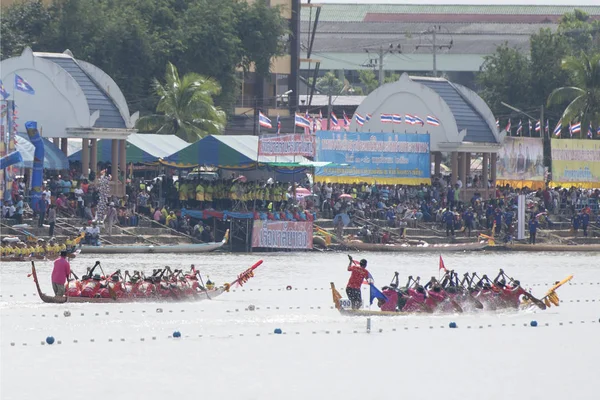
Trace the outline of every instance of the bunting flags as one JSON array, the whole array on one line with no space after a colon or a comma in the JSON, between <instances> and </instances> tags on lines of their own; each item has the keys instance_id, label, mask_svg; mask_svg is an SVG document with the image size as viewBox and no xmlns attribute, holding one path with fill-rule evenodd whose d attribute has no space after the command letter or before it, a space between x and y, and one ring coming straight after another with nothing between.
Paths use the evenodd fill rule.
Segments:
<instances>
[{"instance_id":1,"label":"bunting flags","mask_svg":"<svg viewBox=\"0 0 600 400\"><path fill-rule=\"evenodd\" d=\"M405 123L412 125L415 125L416 122L412 115L406 114L405 115Z\"/></svg>"},{"instance_id":2,"label":"bunting flags","mask_svg":"<svg viewBox=\"0 0 600 400\"><path fill-rule=\"evenodd\" d=\"M440 126L440 121L436 118L432 116L428 115L427 116L426 121L427 119L427 124L435 126ZM499 122L497 120L497 127Z\"/></svg>"},{"instance_id":3,"label":"bunting flags","mask_svg":"<svg viewBox=\"0 0 600 400\"><path fill-rule=\"evenodd\" d=\"M272 124L270 119L260 111L259 112L259 126L270 129L272 129Z\"/></svg>"},{"instance_id":4,"label":"bunting flags","mask_svg":"<svg viewBox=\"0 0 600 400\"><path fill-rule=\"evenodd\" d=\"M398 114L392 114L392 122L395 124L401 124L402 122L402 116Z\"/></svg>"}]
</instances>

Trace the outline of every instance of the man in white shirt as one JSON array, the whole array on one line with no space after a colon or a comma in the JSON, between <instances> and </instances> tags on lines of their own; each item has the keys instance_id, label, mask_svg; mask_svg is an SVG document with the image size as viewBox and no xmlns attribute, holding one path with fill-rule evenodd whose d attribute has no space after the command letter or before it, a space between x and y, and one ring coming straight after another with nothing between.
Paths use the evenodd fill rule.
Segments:
<instances>
[{"instance_id":1,"label":"man in white shirt","mask_svg":"<svg viewBox=\"0 0 600 400\"><path fill-rule=\"evenodd\" d=\"M459 189L462 189L463 185L462 181L459 179L461 178L457 179L456 184L457 184Z\"/></svg>"}]
</instances>

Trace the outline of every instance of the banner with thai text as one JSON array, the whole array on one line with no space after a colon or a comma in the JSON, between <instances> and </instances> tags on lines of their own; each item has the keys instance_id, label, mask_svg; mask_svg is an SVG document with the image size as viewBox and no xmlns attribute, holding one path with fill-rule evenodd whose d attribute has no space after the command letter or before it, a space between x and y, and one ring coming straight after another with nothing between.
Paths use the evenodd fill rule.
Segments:
<instances>
[{"instance_id":1,"label":"banner with thai text","mask_svg":"<svg viewBox=\"0 0 600 400\"><path fill-rule=\"evenodd\" d=\"M513 181L544 182L543 145L542 138L518 137L506 137L498 155L497 168L497 180L502 181Z\"/></svg>"},{"instance_id":2,"label":"banner with thai text","mask_svg":"<svg viewBox=\"0 0 600 400\"><path fill-rule=\"evenodd\" d=\"M394 133L345 132L323 131L317 131L317 161L335 163L331 166L316 168L315 173L315 180L322 182L357 183L362 182L384 184L430 184L430 134Z\"/></svg>"},{"instance_id":3,"label":"banner with thai text","mask_svg":"<svg viewBox=\"0 0 600 400\"><path fill-rule=\"evenodd\" d=\"M315 138L313 135L299 134L287 134L285 135L264 135L259 138L259 143L258 152L259 156L298 156L315 157Z\"/></svg>"},{"instance_id":4,"label":"banner with thai text","mask_svg":"<svg viewBox=\"0 0 600 400\"><path fill-rule=\"evenodd\" d=\"M294 222L280 221L272 221L254 220L253 224L252 241L252 247L286 249L313 249L313 224L309 221Z\"/></svg>"},{"instance_id":5,"label":"banner with thai text","mask_svg":"<svg viewBox=\"0 0 600 400\"><path fill-rule=\"evenodd\" d=\"M596 188L600 187L600 141L596 140L582 139L552 139L551 144L552 166L552 180L554 185L583 187L590 188Z\"/></svg>"}]
</instances>

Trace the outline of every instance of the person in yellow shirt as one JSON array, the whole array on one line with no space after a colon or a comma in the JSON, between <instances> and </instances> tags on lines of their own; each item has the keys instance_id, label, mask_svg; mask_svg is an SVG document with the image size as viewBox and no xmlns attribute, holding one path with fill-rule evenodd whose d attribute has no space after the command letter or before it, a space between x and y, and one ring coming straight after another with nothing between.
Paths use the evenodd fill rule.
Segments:
<instances>
[{"instance_id":1,"label":"person in yellow shirt","mask_svg":"<svg viewBox=\"0 0 600 400\"><path fill-rule=\"evenodd\" d=\"M215 184L212 183L208 184L205 190L205 200L207 203L207 207L212 207L214 189L214 185Z\"/></svg>"},{"instance_id":2,"label":"person in yellow shirt","mask_svg":"<svg viewBox=\"0 0 600 400\"><path fill-rule=\"evenodd\" d=\"M196 200L199 204L200 209L204 208L203 207L203 203L205 199L203 182L198 180L198 184L196 186L195 198Z\"/></svg>"},{"instance_id":3,"label":"person in yellow shirt","mask_svg":"<svg viewBox=\"0 0 600 400\"><path fill-rule=\"evenodd\" d=\"M179 196L178 195L179 202L179 206L183 208L184 207L186 206L187 200L187 185L186 183L182 181L179 186L178 192Z\"/></svg>"}]
</instances>

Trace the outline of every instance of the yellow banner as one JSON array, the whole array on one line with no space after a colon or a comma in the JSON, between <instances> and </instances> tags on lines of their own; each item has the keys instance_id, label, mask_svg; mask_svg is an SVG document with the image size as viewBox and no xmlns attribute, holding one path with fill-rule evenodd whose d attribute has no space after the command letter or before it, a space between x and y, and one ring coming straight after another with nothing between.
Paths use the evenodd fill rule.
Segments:
<instances>
[{"instance_id":1,"label":"yellow banner","mask_svg":"<svg viewBox=\"0 0 600 400\"><path fill-rule=\"evenodd\" d=\"M596 140L582 139L551 139L552 153L552 182L554 186L563 186L568 187L572 186L588 188L596 188L600 187L600 141Z\"/></svg>"}]
</instances>

